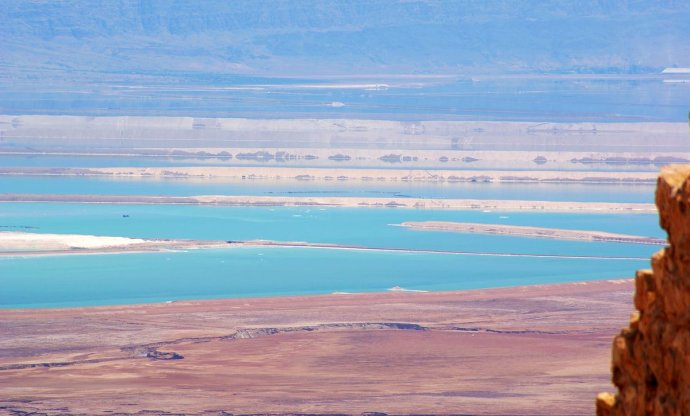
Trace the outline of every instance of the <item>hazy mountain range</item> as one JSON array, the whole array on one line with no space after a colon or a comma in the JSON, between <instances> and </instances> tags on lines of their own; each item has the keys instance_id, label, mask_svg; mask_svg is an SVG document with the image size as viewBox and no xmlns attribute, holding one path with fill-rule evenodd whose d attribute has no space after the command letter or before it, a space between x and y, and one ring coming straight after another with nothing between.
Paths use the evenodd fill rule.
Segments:
<instances>
[{"instance_id":1,"label":"hazy mountain range","mask_svg":"<svg viewBox=\"0 0 690 416\"><path fill-rule=\"evenodd\" d=\"M224 1L200 0L122 0L116 1L0 0L0 63L5 74L37 73L56 74L78 71L104 73L135 72L157 74L168 72L261 74L270 76L421 73L428 74L540 72L648 72L674 66L690 66L690 1L578 0L545 1L425 0L330 0L246 0Z\"/></svg>"},{"instance_id":2,"label":"hazy mountain range","mask_svg":"<svg viewBox=\"0 0 690 416\"><path fill-rule=\"evenodd\" d=\"M658 74L666 67L690 67L690 1L576 0L544 1L517 0L235 0L0 0L0 114L160 114L210 116L292 116L420 118L429 117L458 118L583 120L684 120L687 116L687 75L662 86ZM617 74L606 85L585 74ZM487 77L520 76L523 81L486 82ZM560 81L575 74L586 81Z\"/></svg>"}]
</instances>

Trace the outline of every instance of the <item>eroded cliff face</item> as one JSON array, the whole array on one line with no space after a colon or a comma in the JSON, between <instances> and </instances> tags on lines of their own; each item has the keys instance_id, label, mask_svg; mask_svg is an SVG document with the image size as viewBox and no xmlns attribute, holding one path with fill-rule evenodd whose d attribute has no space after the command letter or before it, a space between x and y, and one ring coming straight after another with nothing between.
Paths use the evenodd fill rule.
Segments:
<instances>
[{"instance_id":1,"label":"eroded cliff face","mask_svg":"<svg viewBox=\"0 0 690 416\"><path fill-rule=\"evenodd\" d=\"M652 270L641 270L637 272L634 302L637 310L632 314L629 327L624 329L614 339L612 353L612 379L618 390L618 394L600 393L597 398L596 407L597 415L690 415L690 165L672 165L663 169L658 181L656 199L661 225L668 233L669 246L652 256Z\"/></svg>"}]
</instances>

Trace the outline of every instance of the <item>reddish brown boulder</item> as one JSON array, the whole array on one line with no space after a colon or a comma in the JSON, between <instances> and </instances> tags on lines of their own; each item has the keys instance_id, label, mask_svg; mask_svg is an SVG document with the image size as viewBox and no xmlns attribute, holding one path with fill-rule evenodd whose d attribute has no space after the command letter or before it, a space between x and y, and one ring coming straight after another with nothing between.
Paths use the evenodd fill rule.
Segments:
<instances>
[{"instance_id":1,"label":"reddish brown boulder","mask_svg":"<svg viewBox=\"0 0 690 416\"><path fill-rule=\"evenodd\" d=\"M637 311L632 314L629 327L624 329L614 338L612 354L612 381L618 389L616 396L606 393L598 394L596 405L597 415L690 415L690 165L671 165L663 169L658 180L656 195L656 203L659 213L661 226L667 231L669 246L652 256L652 270L637 271L634 302Z\"/></svg>"}]
</instances>

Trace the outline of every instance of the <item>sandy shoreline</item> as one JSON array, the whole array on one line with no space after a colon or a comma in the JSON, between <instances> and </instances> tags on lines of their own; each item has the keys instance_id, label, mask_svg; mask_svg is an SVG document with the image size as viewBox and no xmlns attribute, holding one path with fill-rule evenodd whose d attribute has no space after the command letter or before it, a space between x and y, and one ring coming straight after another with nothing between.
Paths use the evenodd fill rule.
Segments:
<instances>
[{"instance_id":1,"label":"sandy shoreline","mask_svg":"<svg viewBox=\"0 0 690 416\"><path fill-rule=\"evenodd\" d=\"M0 156L63 156L100 158L105 157L173 160L177 163L191 162L213 166L237 166L290 167L294 169L308 168L386 169L390 168L399 169L492 170L503 169L523 171L553 170L566 171L585 171L594 169L600 171L657 171L659 167L671 163L686 163L690 160L687 152L621 152L610 152L592 151L588 152L517 150L466 150L450 149L440 150L356 148L293 148L285 147L271 148L249 147L241 148L219 147L169 148L129 148L125 149L109 148L76 149L52 148L4 148L0 146Z\"/></svg>"},{"instance_id":2,"label":"sandy shoreline","mask_svg":"<svg viewBox=\"0 0 690 416\"><path fill-rule=\"evenodd\" d=\"M371 182L407 182L437 184L450 183L532 183L625 184L656 184L658 172L621 172L517 170L511 171L489 170L385 169L310 168L280 167L224 167L208 166L206 167L154 167L82 168L46 168L10 167L0 168L0 174L9 175L86 176L165 178L198 178L213 179L217 181L270 181L289 182L293 181L344 182L364 183Z\"/></svg>"},{"instance_id":3,"label":"sandy shoreline","mask_svg":"<svg viewBox=\"0 0 690 416\"><path fill-rule=\"evenodd\" d=\"M568 409L568 414L590 414L596 392L609 388L610 337L624 324L631 309L632 281L628 279L457 292L415 293L400 292L342 295L190 301L141 305L56 309L0 310L0 323L4 335L0 340L0 409L43 412L48 415L162 412L216 416L221 409L233 413L356 413L378 411L387 413L552 415L554 408Z\"/></svg>"},{"instance_id":4,"label":"sandy shoreline","mask_svg":"<svg viewBox=\"0 0 690 416\"><path fill-rule=\"evenodd\" d=\"M109 248L121 248L131 246L135 246L151 242L146 240L121 237L113 237L86 235L66 234L52 234L5 231L0 231L0 249L31 250L92 249Z\"/></svg>"},{"instance_id":5,"label":"sandy shoreline","mask_svg":"<svg viewBox=\"0 0 690 416\"><path fill-rule=\"evenodd\" d=\"M226 118L103 116L0 115L0 133L11 143L20 143L24 146L64 148L67 142L71 148L195 148L201 143L206 147L228 148L237 147L256 147L258 142L268 147L377 148L488 150L508 148L559 151L600 151L604 148L613 153L637 151L643 153L663 151L687 152L687 122L584 122L576 123L516 121L406 121L345 118L331 119L313 118L267 119L245 118ZM658 137L664 137L664 143L658 143Z\"/></svg>"},{"instance_id":6,"label":"sandy shoreline","mask_svg":"<svg viewBox=\"0 0 690 416\"><path fill-rule=\"evenodd\" d=\"M6 231L0 231L0 256L22 256L64 254L110 253L148 251L156 251L182 249L207 248L216 248L232 246L224 241L202 240L141 239L137 238L68 234L54 234Z\"/></svg>"},{"instance_id":7,"label":"sandy shoreline","mask_svg":"<svg viewBox=\"0 0 690 416\"><path fill-rule=\"evenodd\" d=\"M176 196L107 195L29 194L0 194L0 202L32 202L77 203L132 204L170 204L193 205L247 206L331 207L397 208L443 210L482 210L601 213L652 214L657 213L655 204L633 203L575 202L547 201L496 200L412 198L350 197L297 197L275 196L234 196L222 195Z\"/></svg>"},{"instance_id":8,"label":"sandy shoreline","mask_svg":"<svg viewBox=\"0 0 690 416\"><path fill-rule=\"evenodd\" d=\"M564 229L507 225L503 224L489 224L437 221L426 221L424 222L405 222L398 225L415 230L426 231L445 231L450 232L506 235L548 239L611 242L654 245L667 245L666 239L595 231Z\"/></svg>"},{"instance_id":9,"label":"sandy shoreline","mask_svg":"<svg viewBox=\"0 0 690 416\"><path fill-rule=\"evenodd\" d=\"M0 231L0 257L30 257L64 255L115 254L154 252L199 249L228 249L244 247L249 248L291 248L389 252L481 256L545 258L579 259L644 260L637 257L570 255L527 253L518 253L463 251L368 246L290 241L256 240L233 241L213 240L148 240L117 237L92 236L88 235L49 234Z\"/></svg>"}]
</instances>

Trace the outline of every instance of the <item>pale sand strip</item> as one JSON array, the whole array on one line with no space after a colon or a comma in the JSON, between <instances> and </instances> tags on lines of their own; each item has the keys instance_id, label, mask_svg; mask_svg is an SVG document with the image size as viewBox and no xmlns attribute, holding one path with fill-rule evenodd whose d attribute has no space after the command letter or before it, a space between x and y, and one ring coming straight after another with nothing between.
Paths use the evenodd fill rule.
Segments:
<instances>
[{"instance_id":1,"label":"pale sand strip","mask_svg":"<svg viewBox=\"0 0 690 416\"><path fill-rule=\"evenodd\" d=\"M545 258L612 260L641 260L644 258L632 257L542 254L482 252L405 248L364 246L340 244L265 240L230 241L216 240L148 240L117 237L106 237L87 235L70 235L15 232L0 232L0 257L24 257L68 255L134 253L172 250L251 247L276 248L295 248L387 252L481 256Z\"/></svg>"},{"instance_id":2,"label":"pale sand strip","mask_svg":"<svg viewBox=\"0 0 690 416\"><path fill-rule=\"evenodd\" d=\"M612 233L597 231L563 229L510 225L436 221L427 221L425 222L405 222L396 225L407 227L414 230L429 231L444 231L462 233L494 234L565 240L581 240L656 245L666 245L666 239L633 235Z\"/></svg>"},{"instance_id":3,"label":"pale sand strip","mask_svg":"<svg viewBox=\"0 0 690 416\"><path fill-rule=\"evenodd\" d=\"M656 214L655 204L629 203L581 202L546 201L500 200L448 199L357 197L298 197L276 196L240 196L212 195L181 197L177 196L136 196L114 195L75 195L53 194L0 194L0 202L33 202L78 203L131 204L170 204L193 205L246 206L352 207L424 209L435 210L477 210L516 211L565 212L596 213Z\"/></svg>"},{"instance_id":4,"label":"pale sand strip","mask_svg":"<svg viewBox=\"0 0 690 416\"><path fill-rule=\"evenodd\" d=\"M274 148L270 147L236 148L231 147L157 148L90 149L60 148L8 148L0 146L0 157L13 155L121 157L148 158L173 158L181 163L187 160L203 163L217 164L221 163L225 166L257 166L300 169L305 167L341 169L346 168L383 169L392 168L397 170L410 169L518 170L523 171L551 170L568 171L593 169L611 171L655 171L663 164L688 162L688 152L653 151L641 152L552 151L520 150L460 150L454 149L432 150L409 149L305 148Z\"/></svg>"},{"instance_id":5,"label":"pale sand strip","mask_svg":"<svg viewBox=\"0 0 690 416\"><path fill-rule=\"evenodd\" d=\"M264 240L251 240L249 241L239 242L242 246L251 247L268 247L291 248L309 248L343 250L411 253L456 255L471 256L512 257L541 258L578 259L605 260L644 260L647 258L624 256L603 256L581 255L542 254L534 253L513 253L491 252L426 249L399 248L383 247L376 247L349 245L320 243L296 242L288 242Z\"/></svg>"},{"instance_id":6,"label":"pale sand strip","mask_svg":"<svg viewBox=\"0 0 690 416\"><path fill-rule=\"evenodd\" d=\"M416 169L357 169L323 168L261 167L148 167L144 168L132 167L106 168L10 168L0 168L0 174L15 175L43 175L60 176L64 175L126 177L167 178L188 178L211 179L228 182L261 180L276 181L360 182L453 183L477 182L482 183L563 183L594 184L598 183L617 184L655 184L658 176L657 172L608 172L586 171L548 171L444 170Z\"/></svg>"},{"instance_id":7,"label":"pale sand strip","mask_svg":"<svg viewBox=\"0 0 690 416\"><path fill-rule=\"evenodd\" d=\"M124 247L141 244L146 242L146 240L120 237L113 237L86 235L62 234L46 234L2 231L0 234L0 249L33 250L72 249L97 249L109 247Z\"/></svg>"},{"instance_id":8,"label":"pale sand strip","mask_svg":"<svg viewBox=\"0 0 690 416\"><path fill-rule=\"evenodd\" d=\"M197 240L155 240L121 237L87 235L69 234L51 234L7 231L0 231L0 251L7 250L11 251L0 252L0 255L9 256L19 255L23 256L34 255L96 253L112 253L146 251L157 251L169 249L204 248L226 247L228 243L221 241Z\"/></svg>"},{"instance_id":9,"label":"pale sand strip","mask_svg":"<svg viewBox=\"0 0 690 416\"><path fill-rule=\"evenodd\" d=\"M662 149L687 149L687 122L633 122L619 123L587 122L577 123L486 121L407 121L356 119L310 119L306 118L272 119L114 116L107 117L24 115L0 115L0 131L7 141L31 147L44 144L62 147L122 147L154 147L165 148L207 146L227 147L265 143L298 146L322 146L391 147L395 146L448 148L451 144L472 148L480 148L484 145L497 145L503 147L510 143L521 147L536 144L545 149L564 150L571 148L595 151L602 143L622 151L658 151Z\"/></svg>"}]
</instances>

